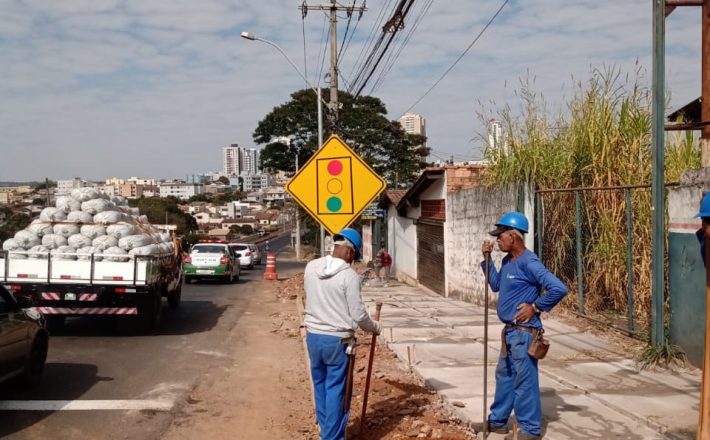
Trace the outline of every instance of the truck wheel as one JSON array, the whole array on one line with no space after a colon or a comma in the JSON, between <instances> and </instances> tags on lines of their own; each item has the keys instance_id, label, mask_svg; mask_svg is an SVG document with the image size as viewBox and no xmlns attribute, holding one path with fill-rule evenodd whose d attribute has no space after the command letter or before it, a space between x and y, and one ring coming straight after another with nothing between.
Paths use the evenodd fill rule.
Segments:
<instances>
[{"instance_id":1,"label":"truck wheel","mask_svg":"<svg viewBox=\"0 0 710 440\"><path fill-rule=\"evenodd\" d=\"M158 328L162 313L162 296L159 292L155 292L146 299L144 307L139 312L142 323L145 330L151 333L155 332Z\"/></svg>"},{"instance_id":2,"label":"truck wheel","mask_svg":"<svg viewBox=\"0 0 710 440\"><path fill-rule=\"evenodd\" d=\"M180 306L181 299L182 285L179 285L176 289L168 294L167 301L170 308L174 309Z\"/></svg>"}]
</instances>

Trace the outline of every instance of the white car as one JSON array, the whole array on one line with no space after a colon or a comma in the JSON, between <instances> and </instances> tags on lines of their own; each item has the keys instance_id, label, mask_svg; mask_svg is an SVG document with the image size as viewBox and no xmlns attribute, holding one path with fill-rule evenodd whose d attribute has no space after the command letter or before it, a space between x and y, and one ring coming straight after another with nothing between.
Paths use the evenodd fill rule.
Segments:
<instances>
[{"instance_id":1,"label":"white car","mask_svg":"<svg viewBox=\"0 0 710 440\"><path fill-rule=\"evenodd\" d=\"M254 253L250 247L254 245L252 245L245 243L229 243L229 247L233 250L233 252L239 255L240 266L249 269L253 269L256 262Z\"/></svg>"}]
</instances>

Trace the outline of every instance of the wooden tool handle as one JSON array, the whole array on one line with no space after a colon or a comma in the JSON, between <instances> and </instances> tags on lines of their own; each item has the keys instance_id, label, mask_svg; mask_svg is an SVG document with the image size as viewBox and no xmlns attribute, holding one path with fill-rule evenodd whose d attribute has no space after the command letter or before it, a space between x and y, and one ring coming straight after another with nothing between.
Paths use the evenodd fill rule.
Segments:
<instances>
[{"instance_id":1,"label":"wooden tool handle","mask_svg":"<svg viewBox=\"0 0 710 440\"><path fill-rule=\"evenodd\" d=\"M382 309L383 304L381 301L377 301L376 303L375 320L378 321L380 320L381 309Z\"/></svg>"}]
</instances>

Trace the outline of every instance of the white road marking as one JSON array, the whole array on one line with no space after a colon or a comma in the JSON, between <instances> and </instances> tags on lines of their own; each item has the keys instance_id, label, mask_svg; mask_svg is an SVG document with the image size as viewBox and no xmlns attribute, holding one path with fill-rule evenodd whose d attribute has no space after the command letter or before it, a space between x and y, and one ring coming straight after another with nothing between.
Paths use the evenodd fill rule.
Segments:
<instances>
[{"instance_id":1,"label":"white road marking","mask_svg":"<svg viewBox=\"0 0 710 440\"><path fill-rule=\"evenodd\" d=\"M170 411L174 405L174 401L157 399L155 400L25 400L0 400L0 411L62 411L115 410L143 410Z\"/></svg>"},{"instance_id":2,"label":"white road marking","mask_svg":"<svg viewBox=\"0 0 710 440\"><path fill-rule=\"evenodd\" d=\"M227 355L221 352L215 351L209 351L199 350L201 351L196 351L195 353L204 355L217 357L219 358L223 358L227 357Z\"/></svg>"}]
</instances>

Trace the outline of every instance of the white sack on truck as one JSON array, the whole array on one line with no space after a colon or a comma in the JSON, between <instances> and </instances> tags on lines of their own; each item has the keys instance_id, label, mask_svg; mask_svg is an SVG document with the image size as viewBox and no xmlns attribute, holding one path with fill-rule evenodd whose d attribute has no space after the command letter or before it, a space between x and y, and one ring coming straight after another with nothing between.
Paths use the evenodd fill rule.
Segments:
<instances>
[{"instance_id":1,"label":"white sack on truck","mask_svg":"<svg viewBox=\"0 0 710 440\"><path fill-rule=\"evenodd\" d=\"M42 237L42 245L50 249L55 249L61 246L67 246L67 239L61 235L55 234L48 234Z\"/></svg>"},{"instance_id":2,"label":"white sack on truck","mask_svg":"<svg viewBox=\"0 0 710 440\"><path fill-rule=\"evenodd\" d=\"M68 214L72 211L79 211L81 208L81 203L73 198L68 196L61 196L56 199L55 206L59 209L63 211Z\"/></svg>"},{"instance_id":3,"label":"white sack on truck","mask_svg":"<svg viewBox=\"0 0 710 440\"><path fill-rule=\"evenodd\" d=\"M106 228L102 226L98 225L82 225L80 231L81 234L93 240L97 238L106 234Z\"/></svg>"},{"instance_id":4,"label":"white sack on truck","mask_svg":"<svg viewBox=\"0 0 710 440\"><path fill-rule=\"evenodd\" d=\"M45 235L54 233L52 223L44 221L39 219L35 219L26 229L28 231L34 234L41 239Z\"/></svg>"},{"instance_id":5,"label":"white sack on truck","mask_svg":"<svg viewBox=\"0 0 710 440\"><path fill-rule=\"evenodd\" d=\"M80 228L77 224L60 223L56 223L53 227L54 234L60 235L66 238L68 238L73 235L80 233Z\"/></svg>"},{"instance_id":6,"label":"white sack on truck","mask_svg":"<svg viewBox=\"0 0 710 440\"><path fill-rule=\"evenodd\" d=\"M71 212L67 214L67 221L76 223L85 224L89 224L93 223L93 216L87 212L79 211L81 210L77 210Z\"/></svg>"},{"instance_id":7,"label":"white sack on truck","mask_svg":"<svg viewBox=\"0 0 710 440\"><path fill-rule=\"evenodd\" d=\"M132 235L136 233L135 227L131 223L122 222L114 225L111 225L106 228L106 234L116 237L118 239Z\"/></svg>"},{"instance_id":8,"label":"white sack on truck","mask_svg":"<svg viewBox=\"0 0 710 440\"><path fill-rule=\"evenodd\" d=\"M91 246L84 247L78 248L76 252L78 260L86 261L91 259L91 254L99 254L103 251L97 247ZM95 256L93 261L101 261L102 259L100 256Z\"/></svg>"},{"instance_id":9,"label":"white sack on truck","mask_svg":"<svg viewBox=\"0 0 710 440\"><path fill-rule=\"evenodd\" d=\"M136 234L119 239L118 244L119 247L127 251L136 248L149 245L154 243L154 239L146 235L140 234Z\"/></svg>"},{"instance_id":10,"label":"white sack on truck","mask_svg":"<svg viewBox=\"0 0 710 440\"><path fill-rule=\"evenodd\" d=\"M68 245L78 249L79 248L89 247L92 246L92 239L84 235L80 234L75 234L71 236L67 239Z\"/></svg>"},{"instance_id":11,"label":"white sack on truck","mask_svg":"<svg viewBox=\"0 0 710 440\"><path fill-rule=\"evenodd\" d=\"M119 207L122 207L127 205L128 204L127 199L121 196L115 196L115 195L110 197L110 201L112 202Z\"/></svg>"},{"instance_id":12,"label":"white sack on truck","mask_svg":"<svg viewBox=\"0 0 710 440\"><path fill-rule=\"evenodd\" d=\"M78 188L71 191L71 197L76 200L80 202L85 202L90 200L97 199L101 197L101 192L94 188L90 188Z\"/></svg>"},{"instance_id":13,"label":"white sack on truck","mask_svg":"<svg viewBox=\"0 0 710 440\"><path fill-rule=\"evenodd\" d=\"M3 243L3 250L10 251L16 251L18 250L23 251L26 249L17 243L17 241L13 238L12 238L5 240Z\"/></svg>"},{"instance_id":14,"label":"white sack on truck","mask_svg":"<svg viewBox=\"0 0 710 440\"><path fill-rule=\"evenodd\" d=\"M160 244L152 244L144 246L138 247L132 249L127 253L130 255L137 255L141 256L150 255L155 255L160 254L164 252Z\"/></svg>"},{"instance_id":15,"label":"white sack on truck","mask_svg":"<svg viewBox=\"0 0 710 440\"><path fill-rule=\"evenodd\" d=\"M15 233L14 238L18 245L26 249L27 249L40 244L41 242L39 237L31 232L25 230L21 230Z\"/></svg>"},{"instance_id":16,"label":"white sack on truck","mask_svg":"<svg viewBox=\"0 0 710 440\"><path fill-rule=\"evenodd\" d=\"M94 223L117 223L125 220L125 216L122 212L116 211L106 211L100 212L93 216Z\"/></svg>"},{"instance_id":17,"label":"white sack on truck","mask_svg":"<svg viewBox=\"0 0 710 440\"><path fill-rule=\"evenodd\" d=\"M118 244L118 239L112 236L107 235L103 235L96 238L92 241L92 246L93 246L102 251L103 251L111 247L116 247Z\"/></svg>"},{"instance_id":18,"label":"white sack on truck","mask_svg":"<svg viewBox=\"0 0 710 440\"><path fill-rule=\"evenodd\" d=\"M46 259L51 249L48 247L43 245L39 245L33 247L28 250L28 255L30 259Z\"/></svg>"},{"instance_id":19,"label":"white sack on truck","mask_svg":"<svg viewBox=\"0 0 710 440\"><path fill-rule=\"evenodd\" d=\"M93 199L81 203L81 210L89 213L93 215L102 212L111 210L115 210L115 205L109 201L104 199Z\"/></svg>"},{"instance_id":20,"label":"white sack on truck","mask_svg":"<svg viewBox=\"0 0 710 440\"><path fill-rule=\"evenodd\" d=\"M66 220L66 213L58 208L52 207L47 207L42 210L39 217L40 220L51 222L54 221L61 221Z\"/></svg>"},{"instance_id":21,"label":"white sack on truck","mask_svg":"<svg viewBox=\"0 0 710 440\"><path fill-rule=\"evenodd\" d=\"M125 262L129 260L127 256L127 252L119 247L113 247L106 249L102 254L112 255L116 255L116 257L105 257L105 261L120 262ZM125 257L117 257L122 255Z\"/></svg>"},{"instance_id":22,"label":"white sack on truck","mask_svg":"<svg viewBox=\"0 0 710 440\"><path fill-rule=\"evenodd\" d=\"M140 210L137 208L126 206L117 206L117 209L122 212L131 216L136 217L140 216Z\"/></svg>"},{"instance_id":23,"label":"white sack on truck","mask_svg":"<svg viewBox=\"0 0 710 440\"><path fill-rule=\"evenodd\" d=\"M52 258L58 260L76 260L76 248L69 246L60 246L52 251L51 250Z\"/></svg>"}]
</instances>

